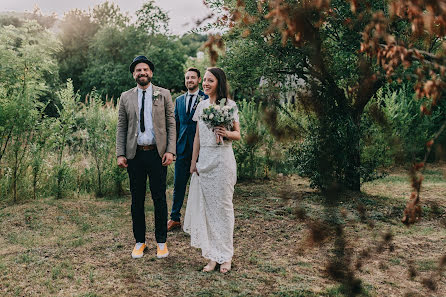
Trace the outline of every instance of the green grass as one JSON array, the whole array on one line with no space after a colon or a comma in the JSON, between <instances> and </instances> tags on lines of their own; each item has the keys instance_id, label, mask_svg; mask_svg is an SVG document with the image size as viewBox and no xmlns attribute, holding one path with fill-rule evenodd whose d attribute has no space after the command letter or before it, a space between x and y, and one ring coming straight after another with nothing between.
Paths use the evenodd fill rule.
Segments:
<instances>
[{"instance_id":1,"label":"green grass","mask_svg":"<svg viewBox=\"0 0 446 297\"><path fill-rule=\"evenodd\" d=\"M424 178L424 182L433 183L442 183L446 182L446 178L443 172L439 170L432 170L428 169L423 172ZM410 182L410 178L408 174L400 174L398 175L390 175L378 180L372 181L371 183L373 184L386 183L406 183Z\"/></svg>"},{"instance_id":2,"label":"green grass","mask_svg":"<svg viewBox=\"0 0 446 297\"><path fill-rule=\"evenodd\" d=\"M30 253L26 252L27 253L22 253L17 256L16 259L16 263L21 264L29 264L35 261L35 259Z\"/></svg>"},{"instance_id":3,"label":"green grass","mask_svg":"<svg viewBox=\"0 0 446 297\"><path fill-rule=\"evenodd\" d=\"M362 280L362 296L401 295L401 283L408 281L407 262L412 261L420 276L410 280L426 296L421 280L436 270L445 245L446 231L441 222L446 207L446 203L438 197L438 190L446 186L446 181L442 180L441 170L427 171L426 177L436 177L436 182L427 184L423 191L423 219L413 226L405 227L400 220L408 197L400 194L402 189L410 188L406 173L396 173L384 179L367 183L363 193L345 193L340 195L338 208L326 205L323 195L310 189L306 180L285 178L276 180L245 182L236 185L234 200L235 217L233 270L227 275L222 275L217 271L208 274L200 271L207 261L201 257L201 251L190 246L190 237L182 231L169 233L168 242L171 255L165 260L155 258L153 204L148 193L146 204L147 238L150 249L140 261L131 260L130 253L134 243L130 212L130 196L97 198L85 195L72 196L62 199L44 198L17 205L8 205L0 209L0 296L27 296L27 288L33 287L34 295L53 296L62 293L71 296L104 296L108 295L137 296L319 296L345 296L346 288L326 273L327 262L334 256L334 236L332 232L320 245L309 241L309 221L328 222L328 229L336 224L343 224L346 247L352 258L352 267L363 249L370 248L370 256L364 259L360 270L354 270L354 276ZM394 235L392 242L396 251L385 250L378 253L376 248L388 230ZM301 220L296 217L296 208L304 209L308 218ZM436 294L445 295L446 289L441 282ZM365 209L365 222L358 209L359 204ZM283 191L290 191L288 199L281 199ZM167 196L170 210L172 196L170 188ZM410 247L415 247L416 253L410 253Z\"/></svg>"},{"instance_id":4,"label":"green grass","mask_svg":"<svg viewBox=\"0 0 446 297\"><path fill-rule=\"evenodd\" d=\"M419 272L420 271L424 272L427 271L431 271L435 270L438 266L438 259L424 259L416 262L416 266Z\"/></svg>"},{"instance_id":5,"label":"green grass","mask_svg":"<svg viewBox=\"0 0 446 297\"><path fill-rule=\"evenodd\" d=\"M52 268L51 273L51 278L54 280L66 278L72 280L74 277L74 273L72 265L70 262L66 260Z\"/></svg>"},{"instance_id":6,"label":"green grass","mask_svg":"<svg viewBox=\"0 0 446 297\"><path fill-rule=\"evenodd\" d=\"M401 265L401 259L397 257L392 257L394 258L390 258L389 261L392 265Z\"/></svg>"},{"instance_id":7,"label":"green grass","mask_svg":"<svg viewBox=\"0 0 446 297\"><path fill-rule=\"evenodd\" d=\"M6 275L7 271L8 270L7 265L2 262L0 262L0 275Z\"/></svg>"}]
</instances>

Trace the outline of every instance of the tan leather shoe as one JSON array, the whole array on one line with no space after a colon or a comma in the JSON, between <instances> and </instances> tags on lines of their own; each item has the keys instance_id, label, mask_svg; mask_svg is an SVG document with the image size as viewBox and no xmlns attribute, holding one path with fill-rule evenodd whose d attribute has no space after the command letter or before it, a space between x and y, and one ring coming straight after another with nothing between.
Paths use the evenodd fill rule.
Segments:
<instances>
[{"instance_id":1,"label":"tan leather shoe","mask_svg":"<svg viewBox=\"0 0 446 297\"><path fill-rule=\"evenodd\" d=\"M169 220L167 224L167 231L170 231L177 228L181 228L181 224L180 222L172 221L174 220Z\"/></svg>"}]
</instances>

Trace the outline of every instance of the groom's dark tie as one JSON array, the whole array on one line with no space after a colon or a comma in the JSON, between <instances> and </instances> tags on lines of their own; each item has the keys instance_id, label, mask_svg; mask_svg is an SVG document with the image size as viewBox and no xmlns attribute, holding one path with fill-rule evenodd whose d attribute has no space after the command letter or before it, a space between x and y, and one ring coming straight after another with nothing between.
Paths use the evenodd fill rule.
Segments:
<instances>
[{"instance_id":1,"label":"groom's dark tie","mask_svg":"<svg viewBox=\"0 0 446 297\"><path fill-rule=\"evenodd\" d=\"M187 111L187 115L189 115L191 110L192 101L193 95L189 94L188 97L189 99Z\"/></svg>"},{"instance_id":2,"label":"groom's dark tie","mask_svg":"<svg viewBox=\"0 0 446 297\"><path fill-rule=\"evenodd\" d=\"M142 93L143 93L141 105L140 114L140 128L141 132L143 132L145 131L144 118L144 109L145 93L147 91L143 90Z\"/></svg>"}]
</instances>

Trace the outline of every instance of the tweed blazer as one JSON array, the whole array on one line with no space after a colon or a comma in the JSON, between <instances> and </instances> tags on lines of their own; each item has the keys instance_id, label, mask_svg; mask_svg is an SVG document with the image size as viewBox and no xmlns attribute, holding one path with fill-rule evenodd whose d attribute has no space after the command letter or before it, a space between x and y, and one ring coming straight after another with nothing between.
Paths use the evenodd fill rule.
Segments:
<instances>
[{"instance_id":1,"label":"tweed blazer","mask_svg":"<svg viewBox=\"0 0 446 297\"><path fill-rule=\"evenodd\" d=\"M158 152L161 158L167 151L175 155L176 151L176 125L174 115L174 107L170 92L169 90L153 85L152 104L152 119L156 145ZM136 154L138 130L139 119L138 96L137 87L122 93L119 102L118 119L116 137L116 156L124 156L128 159L133 159Z\"/></svg>"}]
</instances>

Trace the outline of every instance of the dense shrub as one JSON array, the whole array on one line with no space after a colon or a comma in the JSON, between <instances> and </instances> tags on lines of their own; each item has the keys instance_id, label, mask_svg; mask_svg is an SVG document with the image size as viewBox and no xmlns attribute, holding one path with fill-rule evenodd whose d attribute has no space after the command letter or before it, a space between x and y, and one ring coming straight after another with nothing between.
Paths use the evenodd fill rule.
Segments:
<instances>
[{"instance_id":1,"label":"dense shrub","mask_svg":"<svg viewBox=\"0 0 446 297\"><path fill-rule=\"evenodd\" d=\"M318 189L325 190L335 185L342 186L346 181L347 175L346 175L350 162L351 151L353 151L358 144L350 136L357 133L355 125L348 117L340 118L335 118L331 117L326 121L322 122L315 118L311 118L307 127L308 131L302 143L300 143L295 151L297 166L297 170L300 175L309 178L311 186Z\"/></svg>"},{"instance_id":2,"label":"dense shrub","mask_svg":"<svg viewBox=\"0 0 446 297\"><path fill-rule=\"evenodd\" d=\"M262 116L262 112L261 105L251 101L242 100L238 102L241 131L241 140L234 143L234 152L236 157L238 176L244 178L252 178L259 177L264 169L264 163L260 154L259 151L264 145L267 131L261 120Z\"/></svg>"},{"instance_id":3,"label":"dense shrub","mask_svg":"<svg viewBox=\"0 0 446 297\"><path fill-rule=\"evenodd\" d=\"M421 105L426 103L424 99L416 100L412 86L404 85L396 90L389 87L380 89L377 93L375 99L377 104L381 107L391 124L393 135L398 137L400 143L399 152L400 155L396 155L398 161L412 161L424 158L426 142L432 138L446 118L446 103L443 99L438 106L432 109L432 114L428 117L419 112ZM444 131L436 143L446 143L446 134Z\"/></svg>"}]
</instances>

